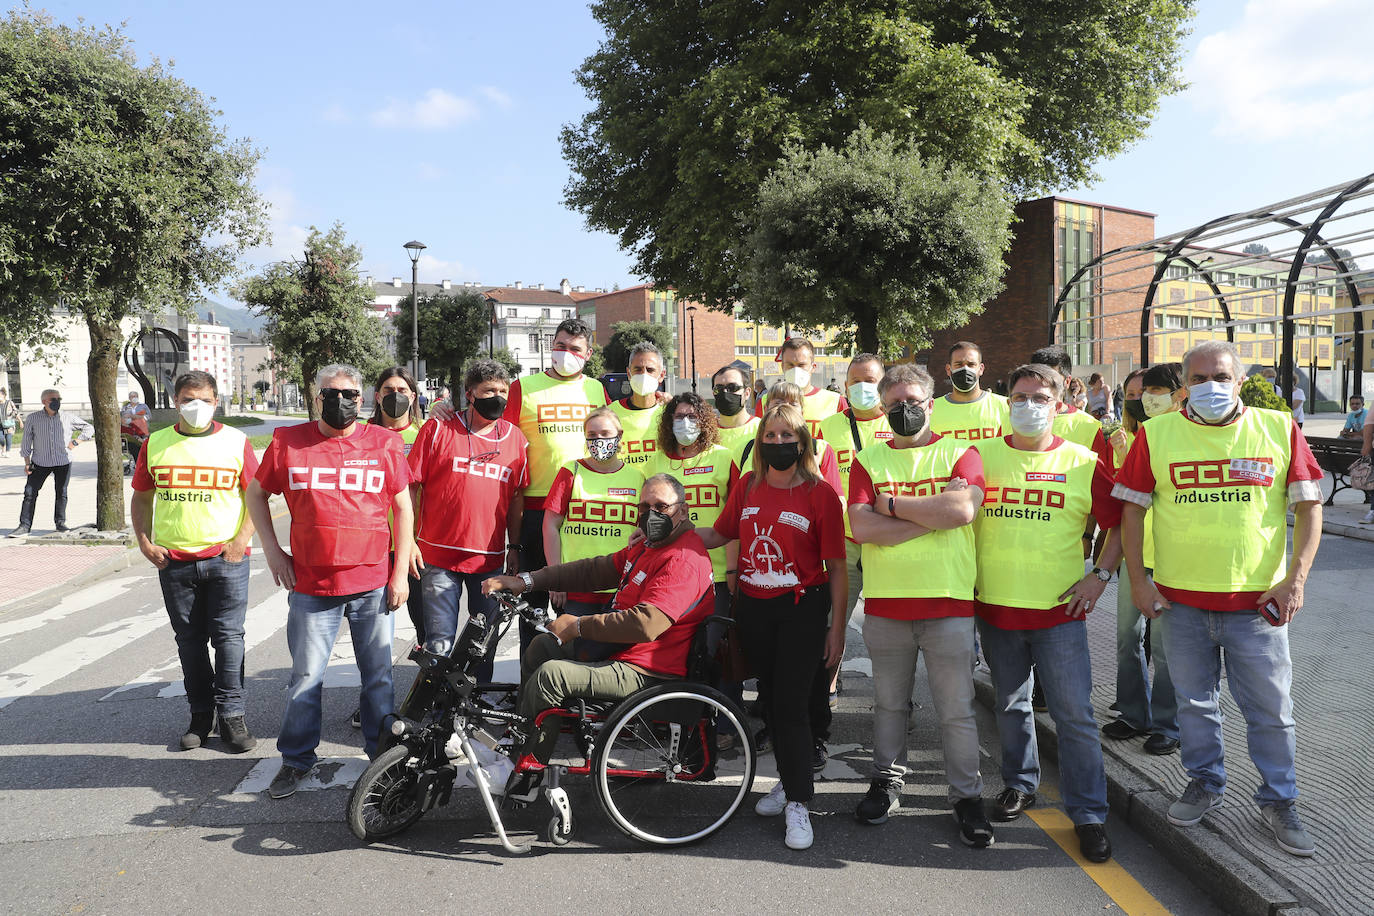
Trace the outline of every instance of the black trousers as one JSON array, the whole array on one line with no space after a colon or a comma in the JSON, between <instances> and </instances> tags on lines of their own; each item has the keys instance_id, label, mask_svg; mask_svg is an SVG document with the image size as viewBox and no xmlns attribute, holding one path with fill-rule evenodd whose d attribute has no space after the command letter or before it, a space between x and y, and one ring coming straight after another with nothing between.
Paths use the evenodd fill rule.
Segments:
<instances>
[{"instance_id":1,"label":"black trousers","mask_svg":"<svg viewBox=\"0 0 1374 916\"><path fill-rule=\"evenodd\" d=\"M48 477L52 476L55 487L54 519L56 527L65 527L68 496L68 483L71 468L70 464L53 467L47 467L31 463L31 469L26 480L21 508L20 527L32 528L38 495Z\"/></svg>"},{"instance_id":2,"label":"black trousers","mask_svg":"<svg viewBox=\"0 0 1374 916\"><path fill-rule=\"evenodd\" d=\"M520 541L523 549L520 555L520 571L532 573L547 566L543 543L543 535L544 509L525 509L521 520ZM522 659L530 643L539 634L529 623L522 618L519 625L520 647ZM522 596L531 607L547 609L549 605L549 596L547 591L525 592Z\"/></svg>"},{"instance_id":3,"label":"black trousers","mask_svg":"<svg viewBox=\"0 0 1374 916\"><path fill-rule=\"evenodd\" d=\"M738 604L738 626L744 650L759 681L759 690L772 740L776 764L788 801L809 802L813 795L813 743L810 711L812 687L822 660L828 623L829 591L824 584L806 592L798 602L791 593L774 599L757 599L741 593Z\"/></svg>"}]
</instances>

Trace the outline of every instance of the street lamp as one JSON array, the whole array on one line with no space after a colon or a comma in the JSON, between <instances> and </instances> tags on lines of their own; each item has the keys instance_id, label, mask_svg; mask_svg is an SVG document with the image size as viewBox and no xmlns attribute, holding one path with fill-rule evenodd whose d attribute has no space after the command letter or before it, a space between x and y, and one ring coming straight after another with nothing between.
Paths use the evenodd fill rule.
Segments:
<instances>
[{"instance_id":1,"label":"street lamp","mask_svg":"<svg viewBox=\"0 0 1374 916\"><path fill-rule=\"evenodd\" d=\"M691 357L692 379L691 383L692 391L696 394L698 386L695 345L695 314L697 307L693 305L685 308L689 315Z\"/></svg>"},{"instance_id":2,"label":"street lamp","mask_svg":"<svg viewBox=\"0 0 1374 916\"><path fill-rule=\"evenodd\" d=\"M419 382L418 331L418 299L417 295L418 275L418 260L422 251L427 247L421 242L413 240L404 245L412 265L412 374Z\"/></svg>"}]
</instances>

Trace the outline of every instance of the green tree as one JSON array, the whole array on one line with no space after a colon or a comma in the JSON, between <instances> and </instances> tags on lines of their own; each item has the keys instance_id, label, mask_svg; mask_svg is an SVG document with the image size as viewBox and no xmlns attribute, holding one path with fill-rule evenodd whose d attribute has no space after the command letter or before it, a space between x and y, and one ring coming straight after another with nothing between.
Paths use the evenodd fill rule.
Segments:
<instances>
[{"instance_id":1,"label":"green tree","mask_svg":"<svg viewBox=\"0 0 1374 916\"><path fill-rule=\"evenodd\" d=\"M1275 392L1272 383L1261 374L1257 373L1250 376L1242 385L1240 393L1240 398L1243 403L1248 406L1279 410L1291 413L1291 407L1285 402L1284 398Z\"/></svg>"},{"instance_id":2,"label":"green tree","mask_svg":"<svg viewBox=\"0 0 1374 916\"><path fill-rule=\"evenodd\" d=\"M900 339L919 347L928 346L930 330L964 323L999 291L1011 211L1003 191L956 166L925 160L892 137L861 128L837 151L824 146L813 153L794 148L759 188L753 233L747 241L748 313L769 322L852 328L860 351L892 350Z\"/></svg>"},{"instance_id":3,"label":"green tree","mask_svg":"<svg viewBox=\"0 0 1374 916\"><path fill-rule=\"evenodd\" d=\"M671 328L667 325L641 321L626 321L613 324L611 337L603 350L603 354L607 371L615 373L623 373L628 371L630 352L635 345L643 341L648 341L656 345L663 353L665 364L674 355L674 340Z\"/></svg>"},{"instance_id":4,"label":"green tree","mask_svg":"<svg viewBox=\"0 0 1374 916\"><path fill-rule=\"evenodd\" d=\"M1252 242L1245 245L1241 252L1248 255L1264 255L1270 253L1270 249L1264 244L1257 242Z\"/></svg>"},{"instance_id":5,"label":"green tree","mask_svg":"<svg viewBox=\"0 0 1374 916\"><path fill-rule=\"evenodd\" d=\"M519 362L508 348L503 347L496 350L490 357L505 367L512 380L521 376L522 368ZM456 397L463 388L463 378L471 365L479 359L489 358L485 352L471 357L464 363L461 373L454 378L453 382L450 386Z\"/></svg>"},{"instance_id":6,"label":"green tree","mask_svg":"<svg viewBox=\"0 0 1374 916\"><path fill-rule=\"evenodd\" d=\"M330 363L349 363L362 371L366 385L393 359L384 348L380 323L370 315L367 306L372 300L372 289L359 275L360 249L348 242L341 224L336 223L326 234L311 226L302 260L277 261L235 287L234 296L266 319L263 335L273 348L272 366L282 374L296 374L312 420L319 418L315 403L317 371Z\"/></svg>"},{"instance_id":7,"label":"green tree","mask_svg":"<svg viewBox=\"0 0 1374 916\"><path fill-rule=\"evenodd\" d=\"M592 378L598 378L607 372L604 349L592 342L589 356L583 370L585 376Z\"/></svg>"},{"instance_id":8,"label":"green tree","mask_svg":"<svg viewBox=\"0 0 1374 916\"><path fill-rule=\"evenodd\" d=\"M607 37L576 75L593 105L579 123L565 126L560 139L572 172L564 198L593 228L613 233L635 257L635 272L675 286L680 294L725 311L749 297L744 252L758 188L790 148L839 147L863 123L896 136L929 160L956 164L1017 194L1083 182L1094 164L1142 136L1160 97L1181 87L1176 72L1190 0L1081 0L1072 4L1046 4L1033 0L953 0L954 13L943 0L816 0L812 3L637 0L599 0L591 6Z\"/></svg>"},{"instance_id":9,"label":"green tree","mask_svg":"<svg viewBox=\"0 0 1374 916\"><path fill-rule=\"evenodd\" d=\"M91 345L86 371L98 452L96 526L110 530L124 527L123 480L116 385L123 338L121 322L142 310L172 306L190 315L190 302L231 274L240 252L265 241L265 206L251 183L259 154L246 142L229 140L210 101L155 59L140 67L129 41L117 27L59 26L44 14L21 8L0 19L0 303L0 335L14 345L55 347L53 309L60 304L86 324Z\"/></svg>"},{"instance_id":10,"label":"green tree","mask_svg":"<svg viewBox=\"0 0 1374 916\"><path fill-rule=\"evenodd\" d=\"M453 387L460 385L462 368L487 340L490 326L491 308L480 292L468 289L452 295L440 293L421 297L418 320L420 345L419 356L424 361L430 378ZM411 297L407 296L401 304L400 310L392 319L396 332L398 359L408 365L412 350L411 333L412 320Z\"/></svg>"}]
</instances>

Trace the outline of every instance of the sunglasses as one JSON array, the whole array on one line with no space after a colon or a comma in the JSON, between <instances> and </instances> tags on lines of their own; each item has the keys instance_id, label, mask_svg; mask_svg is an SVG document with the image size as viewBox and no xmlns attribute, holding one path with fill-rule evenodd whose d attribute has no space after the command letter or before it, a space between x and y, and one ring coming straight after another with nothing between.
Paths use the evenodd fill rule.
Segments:
<instances>
[{"instance_id":1,"label":"sunglasses","mask_svg":"<svg viewBox=\"0 0 1374 916\"><path fill-rule=\"evenodd\" d=\"M713 386L713 394L730 393L738 393L745 390L745 386L731 383Z\"/></svg>"},{"instance_id":2,"label":"sunglasses","mask_svg":"<svg viewBox=\"0 0 1374 916\"><path fill-rule=\"evenodd\" d=\"M319 391L321 397L326 400L332 400L337 398L341 398L352 401L357 400L361 394L360 390L356 389L344 389L324 388Z\"/></svg>"}]
</instances>

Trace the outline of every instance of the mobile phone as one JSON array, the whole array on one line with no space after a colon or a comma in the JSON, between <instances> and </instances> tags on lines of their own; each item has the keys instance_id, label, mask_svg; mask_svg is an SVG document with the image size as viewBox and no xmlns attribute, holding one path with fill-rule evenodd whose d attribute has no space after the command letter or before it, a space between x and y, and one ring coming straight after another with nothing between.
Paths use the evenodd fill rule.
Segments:
<instances>
[{"instance_id":1,"label":"mobile phone","mask_svg":"<svg viewBox=\"0 0 1374 916\"><path fill-rule=\"evenodd\" d=\"M1268 621L1271 626L1277 627L1282 625L1279 607L1271 598L1259 607L1259 613Z\"/></svg>"}]
</instances>

